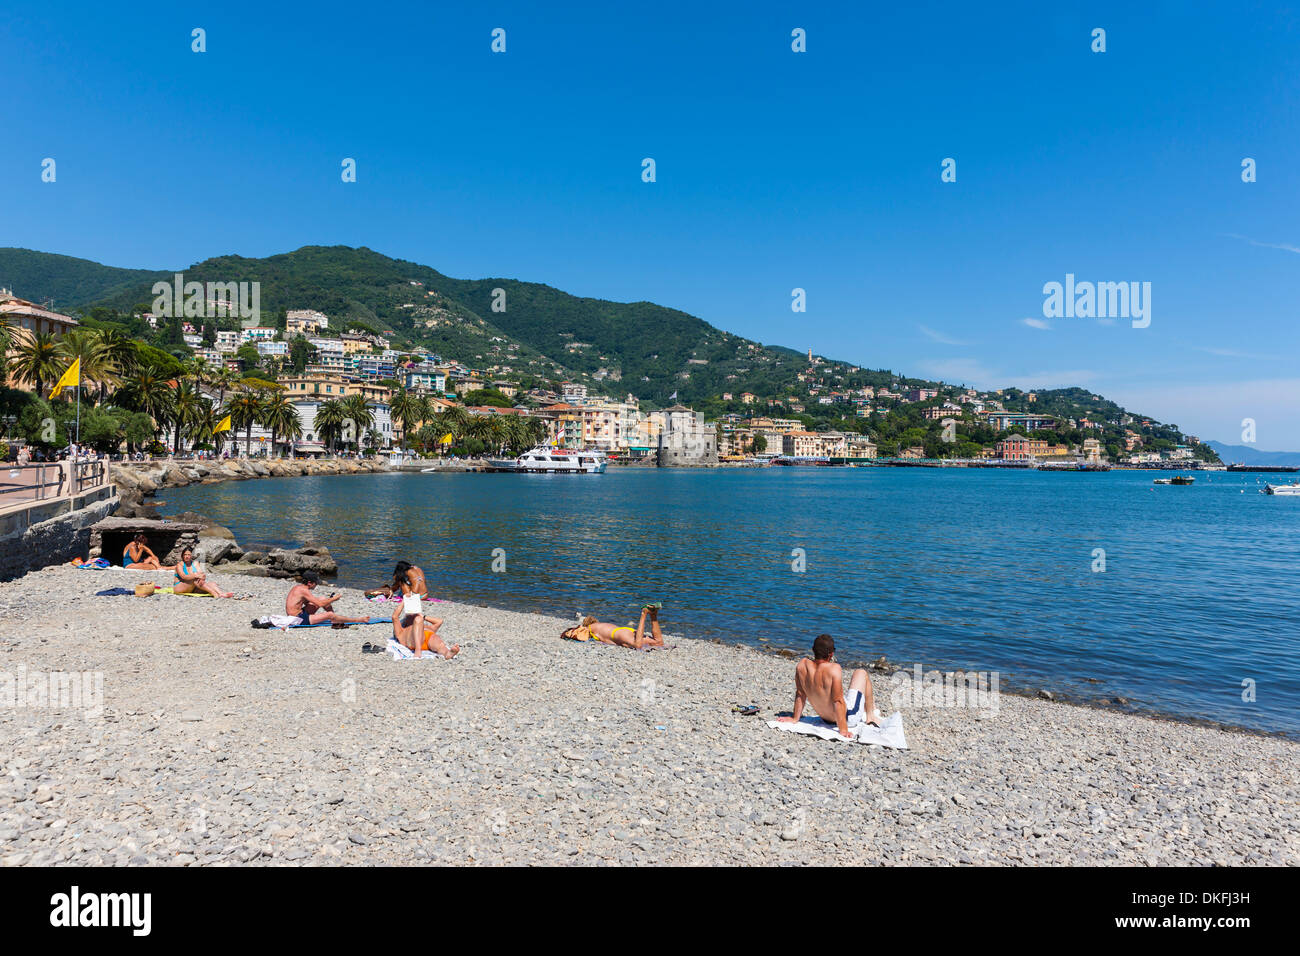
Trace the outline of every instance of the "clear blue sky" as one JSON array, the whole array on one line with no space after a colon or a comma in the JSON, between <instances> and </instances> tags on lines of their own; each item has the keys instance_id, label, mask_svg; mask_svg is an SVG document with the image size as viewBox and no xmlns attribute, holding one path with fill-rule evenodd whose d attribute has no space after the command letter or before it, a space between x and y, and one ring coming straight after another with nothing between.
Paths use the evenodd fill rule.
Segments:
<instances>
[{"instance_id":1,"label":"clear blue sky","mask_svg":"<svg viewBox=\"0 0 1300 956\"><path fill-rule=\"evenodd\" d=\"M1260 449L1300 449L1300 349L1300 114L1300 7L1247 4L758 3L516 4L49 3L8 9L0 27L5 59L0 170L0 243L80 256L119 266L178 269L215 254L263 256L311 244L364 245L462 277L505 276L545 282L576 294L662 302L744 335L879 367L986 387L1082 385L1208 438L1239 442L1241 418L1256 419ZM1071 272L1081 280L1152 282L1152 323L1146 330L1078 318L1042 322L1043 284ZM790 312L791 288L807 289L808 313ZM357 158L358 182L340 182L342 158ZM492 28L507 30L507 53L489 51ZM957 159L957 183L939 181L943 158ZM207 53L190 52L192 28L207 30ZM44 157L57 160L57 183L39 181ZM1257 160L1258 182L1241 182L1242 158ZM657 160L657 183L641 182L642 158ZM807 53L790 51L793 28L807 30ZM1094 27L1106 29L1107 52L1090 52Z\"/></svg>"}]
</instances>

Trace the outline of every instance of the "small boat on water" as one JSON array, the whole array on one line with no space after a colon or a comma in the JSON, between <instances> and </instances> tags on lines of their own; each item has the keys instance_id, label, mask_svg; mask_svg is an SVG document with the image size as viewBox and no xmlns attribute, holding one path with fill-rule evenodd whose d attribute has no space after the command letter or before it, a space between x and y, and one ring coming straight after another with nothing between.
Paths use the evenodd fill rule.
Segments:
<instances>
[{"instance_id":1,"label":"small boat on water","mask_svg":"<svg viewBox=\"0 0 1300 956\"><path fill-rule=\"evenodd\" d=\"M539 446L514 459L488 459L488 471L556 474L560 473L583 474L600 474L605 472L608 458L601 451L570 451Z\"/></svg>"},{"instance_id":2,"label":"small boat on water","mask_svg":"<svg viewBox=\"0 0 1300 956\"><path fill-rule=\"evenodd\" d=\"M1272 495L1285 495L1296 496L1300 495L1300 482L1287 485L1278 485L1266 484L1261 493Z\"/></svg>"},{"instance_id":3,"label":"small boat on water","mask_svg":"<svg viewBox=\"0 0 1300 956\"><path fill-rule=\"evenodd\" d=\"M1184 476L1180 475L1172 478L1155 479L1153 483L1157 485L1192 485L1195 480L1193 476Z\"/></svg>"}]
</instances>

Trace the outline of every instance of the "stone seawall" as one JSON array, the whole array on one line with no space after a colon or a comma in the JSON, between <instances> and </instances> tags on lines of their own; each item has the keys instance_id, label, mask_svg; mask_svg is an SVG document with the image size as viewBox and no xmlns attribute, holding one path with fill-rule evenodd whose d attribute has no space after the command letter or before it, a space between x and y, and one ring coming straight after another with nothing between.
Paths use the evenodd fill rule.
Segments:
<instances>
[{"instance_id":1,"label":"stone seawall","mask_svg":"<svg viewBox=\"0 0 1300 956\"><path fill-rule=\"evenodd\" d=\"M197 483L212 483L229 480L245 480L257 478L374 473L391 470L387 461L340 459L303 460L259 459L197 460L177 460L168 459L146 462L118 462L111 465L111 480L117 485L124 500L137 501L155 493L159 488L184 486Z\"/></svg>"},{"instance_id":2,"label":"stone seawall","mask_svg":"<svg viewBox=\"0 0 1300 956\"><path fill-rule=\"evenodd\" d=\"M91 527L112 514L120 504L110 485L80 497L48 503L33 503L30 507L0 516L0 581L8 581L49 565L67 563L75 556L86 558L90 552Z\"/></svg>"}]
</instances>

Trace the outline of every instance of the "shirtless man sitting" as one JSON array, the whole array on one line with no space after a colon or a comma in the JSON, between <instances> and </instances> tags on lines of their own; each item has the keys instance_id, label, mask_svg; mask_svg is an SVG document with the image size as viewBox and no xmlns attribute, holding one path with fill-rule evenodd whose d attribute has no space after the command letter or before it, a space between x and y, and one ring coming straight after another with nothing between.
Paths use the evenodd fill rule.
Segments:
<instances>
[{"instance_id":1,"label":"shirtless man sitting","mask_svg":"<svg viewBox=\"0 0 1300 956\"><path fill-rule=\"evenodd\" d=\"M817 637L813 644L813 659L804 658L797 665L795 678L796 694L792 716L776 718L783 722L798 722L801 718L805 704L810 702L816 714L826 723L833 725L842 737L851 737L853 729L865 723L880 726L881 718L876 710L871 682L866 670L858 669L853 672L847 694L843 690L841 666L834 660L835 646L832 636L824 634Z\"/></svg>"},{"instance_id":2,"label":"shirtless man sitting","mask_svg":"<svg viewBox=\"0 0 1300 956\"><path fill-rule=\"evenodd\" d=\"M332 610L331 606L339 597L335 593L326 598L318 598L314 592L320 580L314 571L305 571L302 576L302 582L293 586L288 593L286 600L286 613L299 619L299 624L344 623L368 623L369 617L346 617Z\"/></svg>"}]
</instances>

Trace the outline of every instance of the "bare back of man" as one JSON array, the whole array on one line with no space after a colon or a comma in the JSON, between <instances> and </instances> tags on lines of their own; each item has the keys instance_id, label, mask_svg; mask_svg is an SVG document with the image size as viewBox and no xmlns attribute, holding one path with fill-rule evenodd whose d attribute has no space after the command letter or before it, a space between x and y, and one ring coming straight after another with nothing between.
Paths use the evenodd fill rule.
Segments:
<instances>
[{"instance_id":1,"label":"bare back of man","mask_svg":"<svg viewBox=\"0 0 1300 956\"><path fill-rule=\"evenodd\" d=\"M843 687L842 667L834 659L834 643L828 635L820 635L814 645L814 658L804 658L797 664L795 677L796 693L792 716L777 718L782 721L795 722L801 719L805 705L811 705L815 713L825 722L834 725L841 736L851 736L852 728L865 723L879 726L880 722L869 676L864 669L856 669L852 674L847 694Z\"/></svg>"}]
</instances>

